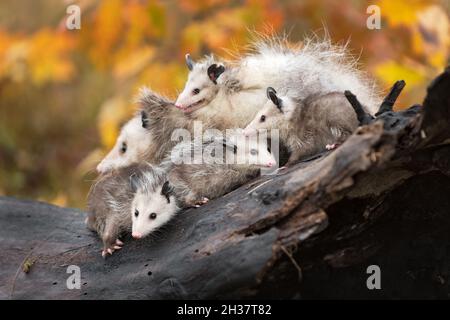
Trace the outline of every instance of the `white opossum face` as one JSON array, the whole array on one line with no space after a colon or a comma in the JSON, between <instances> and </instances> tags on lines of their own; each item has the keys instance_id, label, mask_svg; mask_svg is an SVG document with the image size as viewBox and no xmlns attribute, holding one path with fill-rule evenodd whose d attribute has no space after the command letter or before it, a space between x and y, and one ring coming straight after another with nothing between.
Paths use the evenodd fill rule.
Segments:
<instances>
[{"instance_id":1,"label":"white opossum face","mask_svg":"<svg viewBox=\"0 0 450 320\"><path fill-rule=\"evenodd\" d=\"M199 109L210 103L215 97L219 89L217 82L218 77L225 71L224 66L213 62L195 64L190 57L188 53L186 56L186 63L190 71L188 77L188 79L183 90L179 95L175 103L176 107L187 113L189 113Z\"/></svg>"},{"instance_id":2,"label":"white opossum face","mask_svg":"<svg viewBox=\"0 0 450 320\"><path fill-rule=\"evenodd\" d=\"M143 111L140 115L135 117L125 124L121 131L113 148L100 163L97 167L97 171L100 173L104 173L114 169L116 169L130 165L134 163L138 163L143 157L151 142L151 136L147 127L147 119L146 115Z\"/></svg>"},{"instance_id":3,"label":"white opossum face","mask_svg":"<svg viewBox=\"0 0 450 320\"><path fill-rule=\"evenodd\" d=\"M229 140L233 142L227 144L227 163L233 162L237 164L246 164L253 165L261 167L270 167L275 166L277 162L267 142L267 137L259 137L255 136L249 137L245 137L242 135L238 135ZM231 150L233 151L234 155L229 151Z\"/></svg>"},{"instance_id":4,"label":"white opossum face","mask_svg":"<svg viewBox=\"0 0 450 320\"><path fill-rule=\"evenodd\" d=\"M179 209L176 203L174 196L168 181L151 192L145 191L141 189L138 189L134 197L131 208L132 222L132 236L136 239L140 239L146 236L168 222L175 214Z\"/></svg>"},{"instance_id":5,"label":"white opossum face","mask_svg":"<svg viewBox=\"0 0 450 320\"><path fill-rule=\"evenodd\" d=\"M258 129L277 129L281 127L285 123L291 119L294 111L297 105L295 101L288 97L283 97L281 98L276 95L276 91L270 87L267 89L267 93L269 100L257 114L254 119L250 122L244 130L244 135L249 136L255 134Z\"/></svg>"}]
</instances>

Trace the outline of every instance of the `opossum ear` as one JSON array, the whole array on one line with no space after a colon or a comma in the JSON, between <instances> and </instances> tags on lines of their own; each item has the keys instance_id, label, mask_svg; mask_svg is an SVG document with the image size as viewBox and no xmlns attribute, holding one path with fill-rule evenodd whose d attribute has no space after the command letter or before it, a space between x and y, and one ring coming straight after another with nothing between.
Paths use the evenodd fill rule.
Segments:
<instances>
[{"instance_id":1,"label":"opossum ear","mask_svg":"<svg viewBox=\"0 0 450 320\"><path fill-rule=\"evenodd\" d=\"M140 183L139 178L137 174L133 173L130 177L130 186L133 193L136 193L139 188Z\"/></svg>"},{"instance_id":2,"label":"opossum ear","mask_svg":"<svg viewBox=\"0 0 450 320\"><path fill-rule=\"evenodd\" d=\"M231 144L225 139L223 139L222 142L223 146L225 149L230 148L232 147L233 149L233 153L236 154L237 152L237 145L233 144Z\"/></svg>"},{"instance_id":3,"label":"opossum ear","mask_svg":"<svg viewBox=\"0 0 450 320\"><path fill-rule=\"evenodd\" d=\"M189 70L192 71L194 66L194 62L191 57L189 53L188 52L185 56L186 64Z\"/></svg>"},{"instance_id":4,"label":"opossum ear","mask_svg":"<svg viewBox=\"0 0 450 320\"><path fill-rule=\"evenodd\" d=\"M173 191L173 187L170 185L169 181L166 181L163 185L161 191L161 195L165 196L165 197L169 198Z\"/></svg>"},{"instance_id":5,"label":"opossum ear","mask_svg":"<svg viewBox=\"0 0 450 320\"><path fill-rule=\"evenodd\" d=\"M148 128L148 121L149 121L147 113L145 111L141 111L141 115L142 127L144 128Z\"/></svg>"},{"instance_id":6,"label":"opossum ear","mask_svg":"<svg viewBox=\"0 0 450 320\"><path fill-rule=\"evenodd\" d=\"M211 81L215 84L217 84L217 80L220 75L225 71L225 67L222 65L213 64L207 68L207 73Z\"/></svg>"},{"instance_id":7,"label":"opossum ear","mask_svg":"<svg viewBox=\"0 0 450 320\"><path fill-rule=\"evenodd\" d=\"M280 112L284 112L282 110L282 103L281 99L277 97L275 88L269 87L267 89L267 96L277 107L280 111Z\"/></svg>"}]
</instances>

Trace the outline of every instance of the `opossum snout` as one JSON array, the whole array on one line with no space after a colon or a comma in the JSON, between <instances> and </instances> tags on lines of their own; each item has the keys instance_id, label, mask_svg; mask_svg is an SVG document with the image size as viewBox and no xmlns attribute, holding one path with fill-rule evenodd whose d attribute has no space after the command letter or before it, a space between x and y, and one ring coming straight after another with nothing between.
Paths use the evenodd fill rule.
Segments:
<instances>
[{"instance_id":1,"label":"opossum snout","mask_svg":"<svg viewBox=\"0 0 450 320\"><path fill-rule=\"evenodd\" d=\"M255 134L256 132L256 130L254 129L246 128L244 129L243 130L243 135L246 137L248 137Z\"/></svg>"},{"instance_id":2,"label":"opossum snout","mask_svg":"<svg viewBox=\"0 0 450 320\"><path fill-rule=\"evenodd\" d=\"M96 169L98 173L102 173L106 172L108 168L107 167L104 162L102 162L98 164L96 168Z\"/></svg>"},{"instance_id":3,"label":"opossum snout","mask_svg":"<svg viewBox=\"0 0 450 320\"><path fill-rule=\"evenodd\" d=\"M140 239L142 238L142 234L137 232L133 232L132 235L133 238L136 239Z\"/></svg>"},{"instance_id":4,"label":"opossum snout","mask_svg":"<svg viewBox=\"0 0 450 320\"><path fill-rule=\"evenodd\" d=\"M175 102L175 107L179 109L184 109L184 106L182 104L176 103Z\"/></svg>"},{"instance_id":5,"label":"opossum snout","mask_svg":"<svg viewBox=\"0 0 450 320\"><path fill-rule=\"evenodd\" d=\"M268 167L272 167L275 163L276 162L270 161L265 165Z\"/></svg>"}]
</instances>

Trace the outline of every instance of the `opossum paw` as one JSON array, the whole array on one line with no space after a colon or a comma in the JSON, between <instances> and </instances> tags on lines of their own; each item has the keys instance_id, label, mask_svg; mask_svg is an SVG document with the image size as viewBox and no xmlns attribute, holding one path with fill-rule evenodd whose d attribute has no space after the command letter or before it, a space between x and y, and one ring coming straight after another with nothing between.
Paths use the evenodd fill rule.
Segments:
<instances>
[{"instance_id":1,"label":"opossum paw","mask_svg":"<svg viewBox=\"0 0 450 320\"><path fill-rule=\"evenodd\" d=\"M328 144L325 146L326 150L332 150L336 148L337 148L338 144Z\"/></svg>"},{"instance_id":2,"label":"opossum paw","mask_svg":"<svg viewBox=\"0 0 450 320\"><path fill-rule=\"evenodd\" d=\"M115 252L114 251L122 249L123 242L117 239L113 245L112 243L110 247L104 247L101 254L103 258L106 258L107 255L111 255Z\"/></svg>"},{"instance_id":3,"label":"opossum paw","mask_svg":"<svg viewBox=\"0 0 450 320\"><path fill-rule=\"evenodd\" d=\"M202 199L195 202L194 206L197 208L209 202L209 199L205 197L202 198Z\"/></svg>"}]
</instances>

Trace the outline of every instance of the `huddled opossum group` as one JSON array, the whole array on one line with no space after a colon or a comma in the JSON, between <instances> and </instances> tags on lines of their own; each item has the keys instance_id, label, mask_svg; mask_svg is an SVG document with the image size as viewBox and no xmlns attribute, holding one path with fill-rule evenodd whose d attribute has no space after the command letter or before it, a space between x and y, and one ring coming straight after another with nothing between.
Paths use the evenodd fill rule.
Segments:
<instances>
[{"instance_id":1,"label":"huddled opossum group","mask_svg":"<svg viewBox=\"0 0 450 320\"><path fill-rule=\"evenodd\" d=\"M289 45L282 40L265 40L255 42L253 49L236 61L223 61L210 56L199 62L194 62L188 53L186 59L189 75L184 89L174 103L146 88L142 89L138 100L139 111L122 129L113 148L97 167L100 175L92 187L88 197L88 211L87 226L99 234L104 244L102 255L111 254L124 244L118 239L122 233L131 231L134 238L138 239L146 236L166 223L181 209L201 205L228 192L259 175L261 167L272 167L277 163L267 138L256 139L256 143L250 143L261 129L278 129L280 142L288 151L289 157L287 165L341 143L354 131L358 124L355 112L344 95L346 89L357 93L367 112L373 114L380 101L375 85L357 69L355 62L346 52L345 47L334 45L329 41L305 41L302 47ZM193 133L195 121L200 121L204 129L225 130L235 128L244 128L225 138L218 134L209 134L207 139L180 142L173 138L174 129L183 129ZM201 162L190 161L194 152L201 152Z\"/></svg>"}]
</instances>

